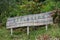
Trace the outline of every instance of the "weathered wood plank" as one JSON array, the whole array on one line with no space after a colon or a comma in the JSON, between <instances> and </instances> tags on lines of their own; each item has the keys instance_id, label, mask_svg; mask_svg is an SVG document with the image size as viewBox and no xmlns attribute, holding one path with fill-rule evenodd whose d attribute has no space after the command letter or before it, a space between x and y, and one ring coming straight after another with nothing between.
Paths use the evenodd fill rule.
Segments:
<instances>
[{"instance_id":1,"label":"weathered wood plank","mask_svg":"<svg viewBox=\"0 0 60 40\"><path fill-rule=\"evenodd\" d=\"M50 14L52 13L49 12L44 13L39 14L29 15L23 16L10 18L7 19L7 23L6 24L7 28L13 28L26 26L33 26L44 25L53 23L53 19Z\"/></svg>"}]
</instances>

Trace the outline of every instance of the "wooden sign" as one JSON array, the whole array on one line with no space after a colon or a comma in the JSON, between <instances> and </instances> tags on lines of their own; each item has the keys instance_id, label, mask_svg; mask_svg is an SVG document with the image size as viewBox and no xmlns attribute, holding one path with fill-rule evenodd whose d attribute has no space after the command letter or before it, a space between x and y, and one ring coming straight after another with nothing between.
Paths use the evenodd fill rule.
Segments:
<instances>
[{"instance_id":1,"label":"wooden sign","mask_svg":"<svg viewBox=\"0 0 60 40\"><path fill-rule=\"evenodd\" d=\"M31 26L44 25L53 23L53 19L50 14L49 12L45 13L44 13L32 15L23 16L10 18L7 19L7 23L6 24L7 28L13 28L25 26Z\"/></svg>"},{"instance_id":2,"label":"wooden sign","mask_svg":"<svg viewBox=\"0 0 60 40\"><path fill-rule=\"evenodd\" d=\"M53 23L53 18L51 17L51 13L50 12L46 12L46 13L35 14L33 15L29 15L17 17L9 18L7 19L7 23L6 24L7 28L14 28L27 26L36 26L41 25L45 25Z\"/></svg>"}]
</instances>

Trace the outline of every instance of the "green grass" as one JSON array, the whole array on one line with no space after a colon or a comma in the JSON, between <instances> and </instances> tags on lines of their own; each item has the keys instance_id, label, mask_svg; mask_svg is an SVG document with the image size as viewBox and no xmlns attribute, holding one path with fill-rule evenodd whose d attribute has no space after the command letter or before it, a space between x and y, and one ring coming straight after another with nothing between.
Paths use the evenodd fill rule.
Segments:
<instances>
[{"instance_id":1,"label":"green grass","mask_svg":"<svg viewBox=\"0 0 60 40\"><path fill-rule=\"evenodd\" d=\"M0 30L0 40L26 40L30 39L31 40L35 40L36 37L40 35L47 34L51 36L51 37L55 37L60 36L60 28L56 26L50 25L49 24L48 29L46 32L45 27L40 27L35 30L33 30L31 31L30 29L30 33L29 38L26 33L26 32L21 31L23 32L15 31L15 29L13 34L15 35L11 36L10 34L10 30L8 30L4 27L1 27Z\"/></svg>"}]
</instances>

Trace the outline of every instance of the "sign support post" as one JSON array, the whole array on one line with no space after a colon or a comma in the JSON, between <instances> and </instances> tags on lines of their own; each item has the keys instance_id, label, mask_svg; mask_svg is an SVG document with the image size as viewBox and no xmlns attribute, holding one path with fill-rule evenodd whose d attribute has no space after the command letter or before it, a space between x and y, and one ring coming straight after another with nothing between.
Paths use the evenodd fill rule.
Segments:
<instances>
[{"instance_id":1,"label":"sign support post","mask_svg":"<svg viewBox=\"0 0 60 40\"><path fill-rule=\"evenodd\" d=\"M29 35L29 26L27 26L27 35Z\"/></svg>"},{"instance_id":2,"label":"sign support post","mask_svg":"<svg viewBox=\"0 0 60 40\"><path fill-rule=\"evenodd\" d=\"M11 27L11 35L13 35L13 29Z\"/></svg>"},{"instance_id":3,"label":"sign support post","mask_svg":"<svg viewBox=\"0 0 60 40\"><path fill-rule=\"evenodd\" d=\"M48 27L47 23L46 26L46 32L48 28Z\"/></svg>"}]
</instances>

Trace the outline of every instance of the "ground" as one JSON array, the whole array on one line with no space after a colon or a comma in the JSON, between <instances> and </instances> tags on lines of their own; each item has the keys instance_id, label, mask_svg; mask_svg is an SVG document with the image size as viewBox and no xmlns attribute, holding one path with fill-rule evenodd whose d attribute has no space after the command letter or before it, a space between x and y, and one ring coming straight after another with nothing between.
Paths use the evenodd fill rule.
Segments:
<instances>
[{"instance_id":1,"label":"ground","mask_svg":"<svg viewBox=\"0 0 60 40\"><path fill-rule=\"evenodd\" d=\"M14 35L11 36L10 34L10 30L8 29L5 28L7 27L0 27L0 40L29 40L27 39L32 40L36 40L39 35L44 35L45 34L50 36L54 38L55 37L60 37L60 27L59 27L55 25L48 25L48 30L46 32L45 27L39 27L35 30L30 30L30 35L28 37L25 31L24 33L23 31L21 32L14 30L14 34L13 32Z\"/></svg>"}]
</instances>

